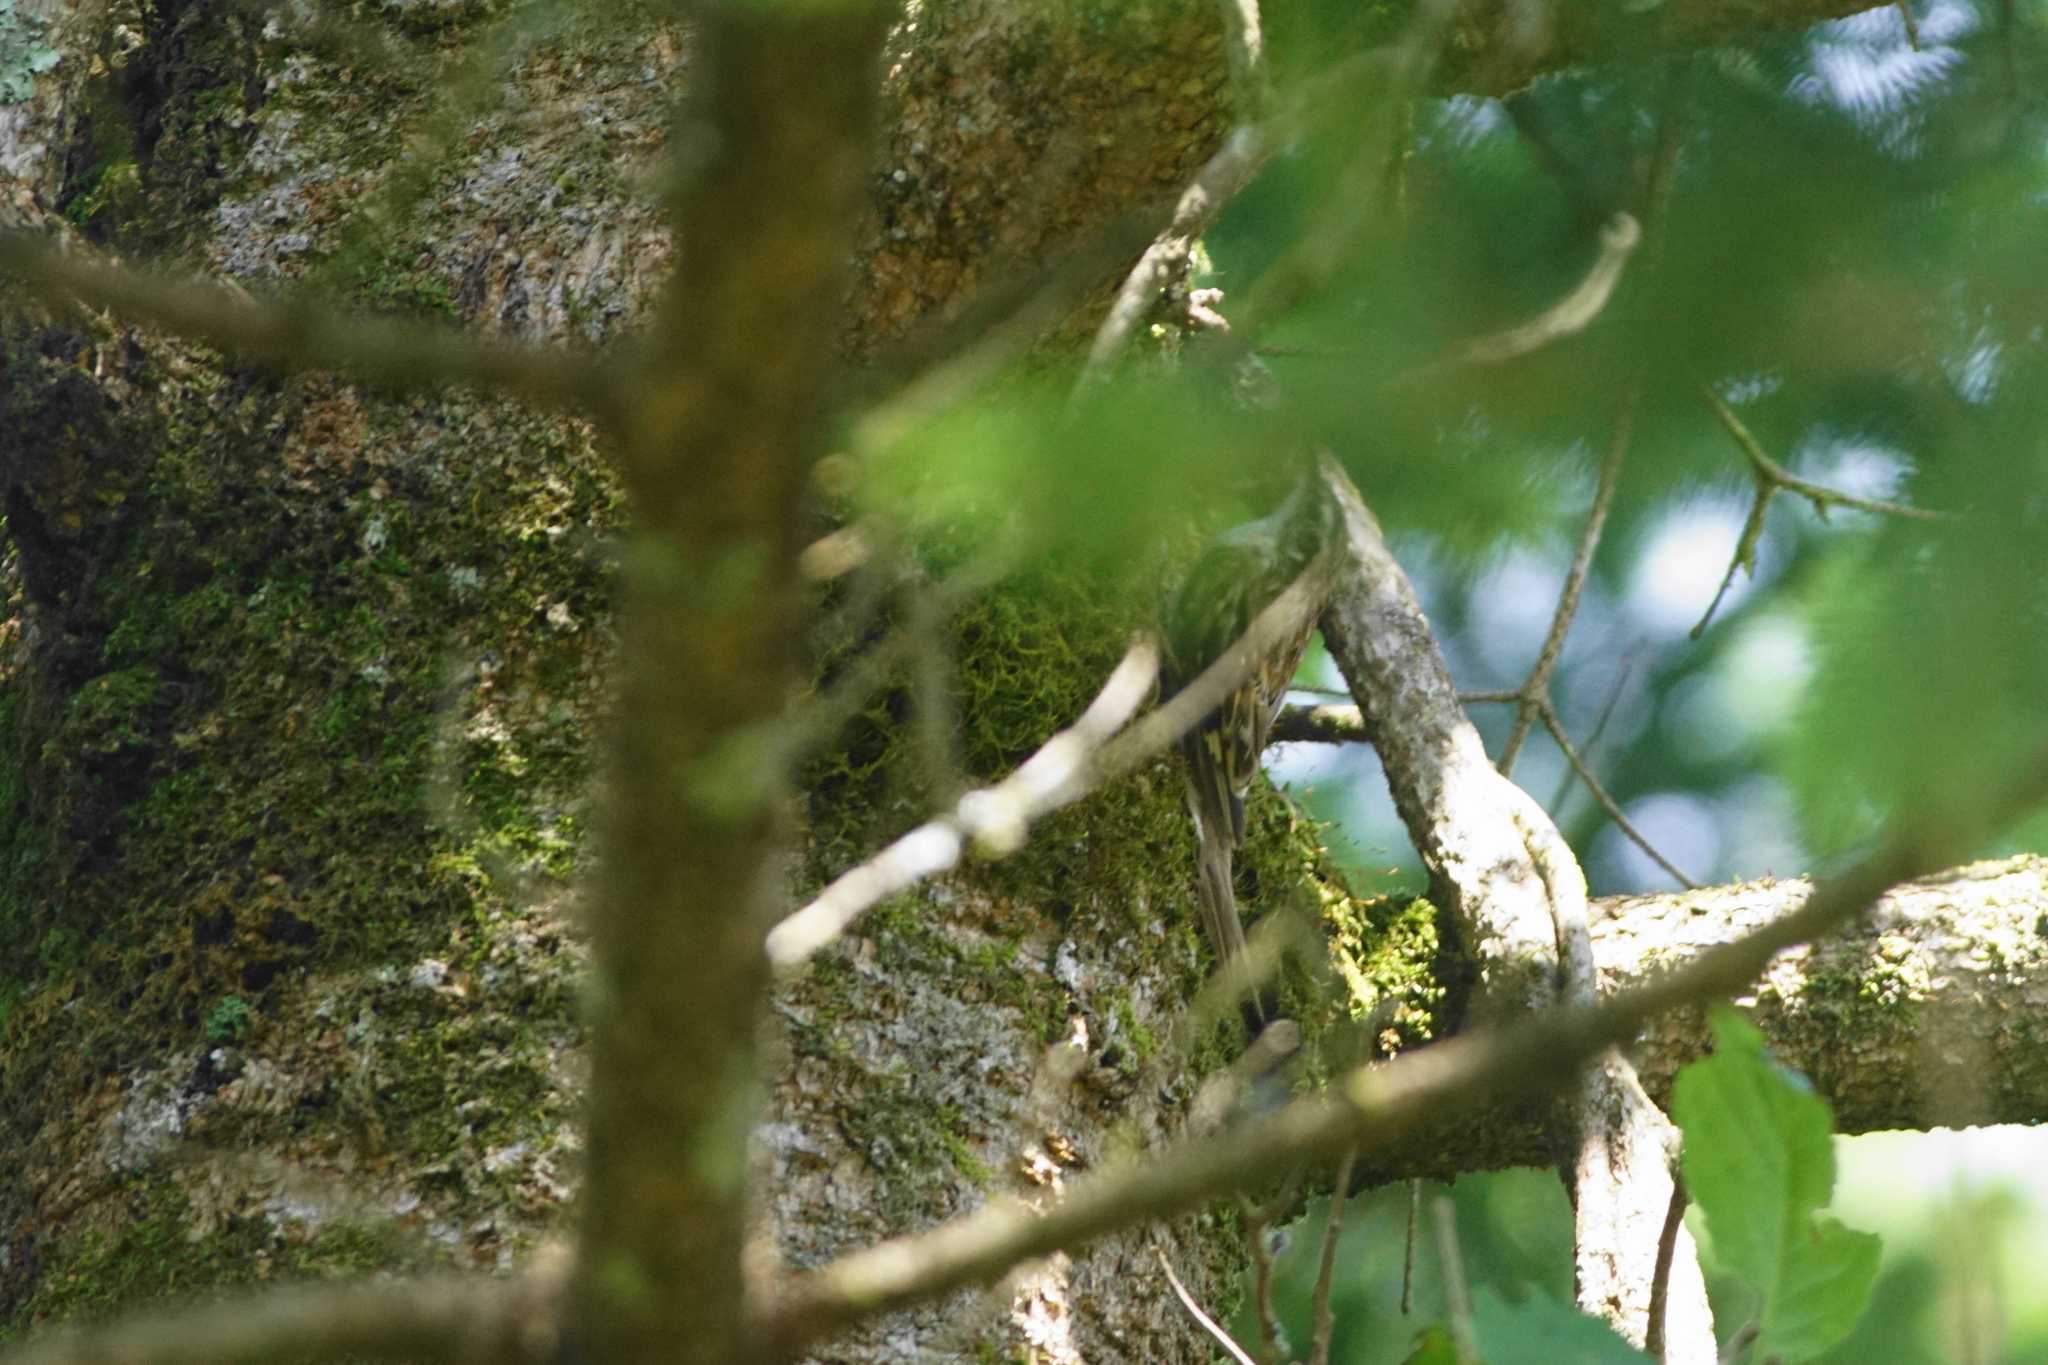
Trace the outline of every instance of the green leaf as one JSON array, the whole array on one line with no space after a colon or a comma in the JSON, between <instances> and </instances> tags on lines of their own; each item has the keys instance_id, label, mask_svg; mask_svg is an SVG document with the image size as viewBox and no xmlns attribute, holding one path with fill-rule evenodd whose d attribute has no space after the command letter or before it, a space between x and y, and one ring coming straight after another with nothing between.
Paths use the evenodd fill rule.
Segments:
<instances>
[{"instance_id":1,"label":"green leaf","mask_svg":"<svg viewBox=\"0 0 2048 1365\"><path fill-rule=\"evenodd\" d=\"M1770 1060L1756 1027L1725 1008L1714 1015L1715 1055L1684 1068L1674 1084L1672 1112L1684 1134L1683 1176L1706 1221L1716 1262L1756 1288L1761 1298L1756 1356L1792 1362L1811 1358L1845 1336L1867 1305L1878 1266L1878 1239L1815 1216L1831 1197L1834 1175L1830 1113L1803 1078Z\"/></svg>"},{"instance_id":2,"label":"green leaf","mask_svg":"<svg viewBox=\"0 0 2048 1365\"><path fill-rule=\"evenodd\" d=\"M1877 1235L1855 1231L1825 1216L1814 1219L1806 1249L1788 1259L1784 1294L1767 1320L1760 1341L1767 1350L1788 1361L1810 1359L1847 1336L1867 1308L1879 1267L1881 1244Z\"/></svg>"},{"instance_id":3,"label":"green leaf","mask_svg":"<svg viewBox=\"0 0 2048 1365\"><path fill-rule=\"evenodd\" d=\"M1409 1354L1403 1358L1402 1365L1457 1365L1457 1354L1454 1342L1447 1328L1442 1324L1433 1324L1417 1334Z\"/></svg>"},{"instance_id":4,"label":"green leaf","mask_svg":"<svg viewBox=\"0 0 2048 1365\"><path fill-rule=\"evenodd\" d=\"M1473 1314L1475 1331L1485 1365L1555 1365L1562 1361L1594 1365L1640 1365L1649 1358L1619 1338L1607 1324L1537 1293L1520 1303L1509 1303L1485 1288L1474 1295Z\"/></svg>"}]
</instances>

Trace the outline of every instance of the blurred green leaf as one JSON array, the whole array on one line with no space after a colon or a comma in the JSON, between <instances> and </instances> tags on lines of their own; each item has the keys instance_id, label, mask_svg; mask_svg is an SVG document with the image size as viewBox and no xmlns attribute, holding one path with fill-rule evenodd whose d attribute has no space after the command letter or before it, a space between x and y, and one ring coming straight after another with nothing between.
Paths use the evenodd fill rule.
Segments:
<instances>
[{"instance_id":1,"label":"blurred green leaf","mask_svg":"<svg viewBox=\"0 0 2048 1365\"><path fill-rule=\"evenodd\" d=\"M1715 1262L1744 1280L1760 1294L1755 1358L1794 1362L1811 1358L1848 1333L1867 1306L1878 1268L1879 1240L1817 1214L1832 1196L1834 1173L1830 1112L1802 1078L1771 1060L1754 1025L1724 1008L1713 1016L1716 1053L1683 1069L1674 1083L1672 1112L1684 1135L1683 1172L1689 1192L1705 1216Z\"/></svg>"},{"instance_id":2,"label":"blurred green leaf","mask_svg":"<svg viewBox=\"0 0 2048 1365\"><path fill-rule=\"evenodd\" d=\"M1517 1304L1504 1299L1483 1287L1474 1293L1473 1312L1475 1333L1486 1365L1554 1365L1560 1361L1582 1362L1586 1365L1624 1364L1645 1362L1649 1358L1620 1339L1607 1324L1536 1292Z\"/></svg>"},{"instance_id":3,"label":"blurred green leaf","mask_svg":"<svg viewBox=\"0 0 2048 1365\"><path fill-rule=\"evenodd\" d=\"M1403 1359L1402 1365L1458 1365L1458 1355L1450 1333L1444 1325L1433 1324L1417 1334L1413 1348Z\"/></svg>"}]
</instances>

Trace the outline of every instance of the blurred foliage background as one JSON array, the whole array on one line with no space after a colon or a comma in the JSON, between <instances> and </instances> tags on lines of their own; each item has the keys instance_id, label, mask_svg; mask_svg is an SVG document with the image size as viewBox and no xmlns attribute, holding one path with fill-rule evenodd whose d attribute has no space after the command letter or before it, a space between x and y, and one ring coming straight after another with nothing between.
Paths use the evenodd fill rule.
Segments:
<instances>
[{"instance_id":1,"label":"blurred foliage background","mask_svg":"<svg viewBox=\"0 0 2048 1365\"><path fill-rule=\"evenodd\" d=\"M1204 277L1234 327L1227 342L1161 334L1176 363L1130 370L1059 423L1044 420L1053 396L1029 385L931 423L876 457L875 496L915 517L972 512L1117 574L1120 547L1170 537L1193 501L1212 524L1261 511L1260 487L1304 445L1328 445L1348 464L1416 581L1461 688L1514 690L1537 658L1609 446L1629 428L1613 509L1552 689L1565 727L1648 841L1697 882L1830 871L1869 845L1887 821L1967 816L2048 738L2048 4L2032 0L1933 0L1748 45L1548 78L1505 99L1395 99L1384 78L1325 83L1307 133L1283 149L1204 237ZM2034 1131L1845 1142L1841 1208L1888 1243L1877 1309L1831 1361L2048 1360L2048 1300L2039 1294L2048 1180L2048 1142ZM1463 1181L1453 1194L1472 1280L1518 1296L1535 1287L1569 1303L1569 1214L1554 1175L1515 1173ZM1272 771L1321 819L1360 890L1412 888L1420 875L1369 752L1301 745L1275 752ZM1352 1214L1340 1276L1340 1360L1398 1360L1442 1304L1425 1244L1412 1319L1397 1312L1408 1192L1378 1191ZM1556 813L1600 894L1676 885L1598 808L1540 727L1515 776ZM1532 320L1576 289L1601 251L1601 227L1625 210L1642 222L1644 241L1593 323L1502 364L1461 361L1470 342ZM1389 31L1382 9L1323 0L1272 16L1281 90ZM1779 488L1748 545L1761 454L1816 488L1939 515L1870 512ZM1310 1219L1285 1260L1283 1306L1303 1349L1317 1228ZM2036 816L1982 851L2048 850L2048 816ZM1278 403L1241 402L1245 355L1256 356ZM1512 708L1480 705L1474 715L1497 753ZM1298 682L1341 692L1341 679L1317 651Z\"/></svg>"}]
</instances>

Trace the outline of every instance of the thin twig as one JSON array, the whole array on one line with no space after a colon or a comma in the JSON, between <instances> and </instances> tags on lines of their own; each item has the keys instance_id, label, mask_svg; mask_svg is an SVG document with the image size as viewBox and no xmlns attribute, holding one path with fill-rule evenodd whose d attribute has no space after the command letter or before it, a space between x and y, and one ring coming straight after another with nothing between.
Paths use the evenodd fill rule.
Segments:
<instances>
[{"instance_id":1,"label":"thin twig","mask_svg":"<svg viewBox=\"0 0 2048 1365\"><path fill-rule=\"evenodd\" d=\"M1273 1255L1265 1237L1270 1223L1270 1214L1247 1194L1239 1200L1244 1237L1253 1272L1253 1298L1260 1335L1259 1365L1277 1365L1280 1358L1282 1334L1275 1310L1273 1296Z\"/></svg>"},{"instance_id":2,"label":"thin twig","mask_svg":"<svg viewBox=\"0 0 2048 1365\"><path fill-rule=\"evenodd\" d=\"M1267 1181L1277 1161L1334 1157L1355 1144L1364 1156L1430 1124L1451 1121L1481 1105L1545 1091L1569 1081L1587 1058L1633 1036L1646 1020L1671 1010L1745 989L1780 952L1824 934L1870 907L1892 886L1945 865L2048 797L2048 747L2018 767L2018 778L1980 811L1920 811L1901 821L1876 854L1814 892L1799 909L1593 1008L1560 1006L1517 1018L1512 1027L1481 1027L1380 1065L1355 1069L1268 1116L1147 1154L1142 1162L1107 1168L1077 1183L1063 1202L1043 1212L994 1203L942 1227L853 1253L787 1281L765 1298L756 1326L764 1348L791 1353L850 1323L996 1277L1025 1258L1079 1247L1120 1227L1194 1207L1228 1190Z\"/></svg>"},{"instance_id":3,"label":"thin twig","mask_svg":"<svg viewBox=\"0 0 2048 1365\"><path fill-rule=\"evenodd\" d=\"M1640 225L1632 214L1618 213L1601 229L1599 253L1583 278L1570 292L1530 321L1462 344L1447 357L1399 375L1393 383L1402 386L1430 381L1451 370L1476 365L1499 365L1529 354L1584 331L1605 308L1621 278L1628 260L1642 240Z\"/></svg>"},{"instance_id":4,"label":"thin twig","mask_svg":"<svg viewBox=\"0 0 2048 1365\"><path fill-rule=\"evenodd\" d=\"M1731 408L1711 386L1703 383L1699 388L1716 417L1735 440L1758 475L1773 485L1806 498L1820 515L1825 516L1832 507L1838 505L1869 512L1930 521L1952 520L1952 513L1851 494L1796 475L1772 458Z\"/></svg>"},{"instance_id":5,"label":"thin twig","mask_svg":"<svg viewBox=\"0 0 2048 1365\"><path fill-rule=\"evenodd\" d=\"M448 325L344 315L325 302L260 303L238 289L168 277L105 262L82 249L62 249L35 232L0 231L0 274L17 276L21 287L55 307L81 304L208 343L248 363L279 371L332 370L382 390L408 392L462 384L511 393L545 404L583 408L608 418L619 393L617 361L583 357L561 346L529 346L480 340Z\"/></svg>"},{"instance_id":6,"label":"thin twig","mask_svg":"<svg viewBox=\"0 0 2048 1365\"><path fill-rule=\"evenodd\" d=\"M1172 1289L1185 1309L1197 1322L1231 1357L1239 1365L1259 1365L1214 1319L1206 1313L1174 1272L1163 1250L1155 1246L1155 1252Z\"/></svg>"},{"instance_id":7,"label":"thin twig","mask_svg":"<svg viewBox=\"0 0 2048 1365\"><path fill-rule=\"evenodd\" d=\"M1079 794L1071 789L1080 770L1088 768L1097 750L1131 718L1153 690L1158 674L1158 648L1148 637L1133 645L1079 721L1051 738L1000 784L964 794L952 811L905 834L868 861L835 879L817 898L776 925L766 938L769 957L779 969L793 968L844 933L859 916L875 904L955 865L971 840L979 839L997 849L1020 842L1021 826Z\"/></svg>"},{"instance_id":8,"label":"thin twig","mask_svg":"<svg viewBox=\"0 0 2048 1365\"><path fill-rule=\"evenodd\" d=\"M956 696L957 664L946 637L947 612L932 593L918 593L913 602L908 625L912 642L913 736L929 794L939 802L955 801L965 786L965 766L959 743L960 716Z\"/></svg>"},{"instance_id":9,"label":"thin twig","mask_svg":"<svg viewBox=\"0 0 2048 1365\"><path fill-rule=\"evenodd\" d=\"M1125 731L1123 727L1151 693L1158 671L1157 646L1148 639L1135 644L1080 720L1051 739L1000 783L964 794L953 810L907 833L865 863L841 875L808 904L778 923L766 939L770 960L780 971L794 968L841 935L871 906L955 865L971 843L987 857L1004 857L1022 847L1029 824L1134 770L1191 731L1245 678L1277 640L1287 637L1316 609L1318 570L1310 570L1267 606L1240 638L1176 696Z\"/></svg>"},{"instance_id":10,"label":"thin twig","mask_svg":"<svg viewBox=\"0 0 2048 1365\"><path fill-rule=\"evenodd\" d=\"M369 1360L399 1362L489 1360L541 1364L559 1358L560 1295L569 1257L550 1256L547 1267L511 1281L472 1277L346 1283L266 1290L245 1298L52 1335L6 1353L8 1365L233 1365L265 1365L280 1358Z\"/></svg>"},{"instance_id":11,"label":"thin twig","mask_svg":"<svg viewBox=\"0 0 2048 1365\"><path fill-rule=\"evenodd\" d=\"M1548 703L1550 685L1572 622L1575 618L1585 582L1600 541L1630 443L1640 384L1631 382L1626 390L1615 417L1615 430L1599 474L1594 500L1581 534L1548 631L1537 660L1521 686L1515 718L1496 766L1503 775L1509 777L1540 707Z\"/></svg>"},{"instance_id":12,"label":"thin twig","mask_svg":"<svg viewBox=\"0 0 2048 1365\"><path fill-rule=\"evenodd\" d=\"M1177 202L1172 219L1129 271L1096 334L1074 392L1077 397L1090 385L1103 380L1162 292L1185 267L1194 243L1219 211L1247 186L1272 152L1272 134L1256 125L1239 126L1195 176Z\"/></svg>"},{"instance_id":13,"label":"thin twig","mask_svg":"<svg viewBox=\"0 0 2048 1365\"><path fill-rule=\"evenodd\" d=\"M784 771L838 731L895 673L904 660L916 658L920 632L937 629L958 605L1002 580L1018 561L1019 553L1014 545L997 545L935 584L915 584L917 599L910 610L913 620L865 650L793 719L771 747L769 763ZM851 615L856 626L862 616L880 610L879 593L876 601L859 603Z\"/></svg>"},{"instance_id":14,"label":"thin twig","mask_svg":"<svg viewBox=\"0 0 2048 1365\"><path fill-rule=\"evenodd\" d=\"M1756 492L1725 576L1702 617L1689 634L1696 640L1705 632L1740 568L1754 574L1756 553L1771 500L1781 490L1804 497L1823 520L1835 505L1873 513L1930 521L1950 520L1950 513L1850 494L1798 476L1773 459L1732 409L1708 383L1697 385L1710 410L1742 451L1751 468Z\"/></svg>"},{"instance_id":15,"label":"thin twig","mask_svg":"<svg viewBox=\"0 0 2048 1365\"><path fill-rule=\"evenodd\" d=\"M1330 1351L1334 1330L1333 1292L1335 1263L1356 1155L1356 1149L1347 1149L1337 1171L1324 1227L1318 1273L1313 1293L1313 1325L1309 1365L1329 1365Z\"/></svg>"},{"instance_id":16,"label":"thin twig","mask_svg":"<svg viewBox=\"0 0 2048 1365\"><path fill-rule=\"evenodd\" d=\"M1246 337L1262 336L1268 323L1316 291L1345 263L1375 219L1374 206L1393 207L1387 200L1400 194L1399 180L1390 186L1388 177L1402 166L1401 153L1412 137L1411 102L1422 95L1450 33L1457 6L1454 0L1418 0L1399 39L1329 68L1295 91L1294 107L1320 108L1320 121L1328 123L1334 110L1362 131L1357 152L1333 180L1332 187L1314 204L1289 248L1261 274L1238 313L1238 326ZM1362 118L1357 112L1360 93L1365 91L1378 108ZM1271 146L1290 145L1294 137L1274 137ZM1240 353L1248 344L1236 342Z\"/></svg>"},{"instance_id":17,"label":"thin twig","mask_svg":"<svg viewBox=\"0 0 2048 1365\"><path fill-rule=\"evenodd\" d=\"M1687 889L1695 889L1700 884L1688 877L1650 843L1626 816L1619 805L1594 775L1573 744L1553 705L1546 698L1540 710L1540 715L1547 729L1572 768L1603 810L1619 829L1662 869Z\"/></svg>"},{"instance_id":18,"label":"thin twig","mask_svg":"<svg viewBox=\"0 0 2048 1365\"><path fill-rule=\"evenodd\" d=\"M1655 1360L1662 1361L1665 1357L1666 1323L1670 1282L1678 1236L1689 1200L1682 1177L1674 1170L1672 1191L1657 1245L1649 1313L1646 1327L1645 1350Z\"/></svg>"},{"instance_id":19,"label":"thin twig","mask_svg":"<svg viewBox=\"0 0 2048 1365\"><path fill-rule=\"evenodd\" d=\"M1731 587L1739 570L1745 569L1754 574L1756 552L1765 527L1768 508L1777 488L1762 476L1757 474L1754 481L1754 494L1735 548L1723 577L1700 619L1689 631L1689 638L1696 640L1702 637Z\"/></svg>"},{"instance_id":20,"label":"thin twig","mask_svg":"<svg viewBox=\"0 0 2048 1365\"><path fill-rule=\"evenodd\" d=\"M1459 1365L1481 1365L1471 1303L1455 1227L1455 1206L1449 1196L1440 1196L1433 1202L1432 1215L1448 1323Z\"/></svg>"},{"instance_id":21,"label":"thin twig","mask_svg":"<svg viewBox=\"0 0 2048 1365\"><path fill-rule=\"evenodd\" d=\"M1270 73L1266 57L1259 0L1219 0L1225 28L1227 57L1241 120L1255 122L1265 117L1274 102Z\"/></svg>"},{"instance_id":22,"label":"thin twig","mask_svg":"<svg viewBox=\"0 0 2048 1365\"><path fill-rule=\"evenodd\" d=\"M1719 1357L1720 1365L1734 1365L1741 1360L1760 1334L1760 1324L1754 1319L1743 1324L1729 1339L1722 1348Z\"/></svg>"},{"instance_id":23,"label":"thin twig","mask_svg":"<svg viewBox=\"0 0 2048 1365\"><path fill-rule=\"evenodd\" d=\"M1589 226L1600 221L1613 206L1611 193L1602 193L1585 167L1574 160L1560 143L1528 88L1505 97L1500 103L1522 141L1528 146L1535 160L1557 183L1573 206L1581 224Z\"/></svg>"},{"instance_id":24,"label":"thin twig","mask_svg":"<svg viewBox=\"0 0 2048 1365\"><path fill-rule=\"evenodd\" d=\"M1617 709L1633 670L1633 658L1624 657L1613 685L1609 690L1594 724L1581 748L1590 765L1590 757L1603 735ZM1567 797L1576 773L1574 769L1562 775L1552 798L1545 808L1554 814L1561 809Z\"/></svg>"},{"instance_id":25,"label":"thin twig","mask_svg":"<svg viewBox=\"0 0 2048 1365\"><path fill-rule=\"evenodd\" d=\"M1418 1177L1409 1181L1409 1202L1406 1220L1400 1312L1405 1317L1412 1313L1416 1245L1423 1183Z\"/></svg>"},{"instance_id":26,"label":"thin twig","mask_svg":"<svg viewBox=\"0 0 2048 1365\"><path fill-rule=\"evenodd\" d=\"M1912 50L1918 52L1921 48L1920 34L1917 20L1913 12L1910 0L1896 0L1896 7L1899 13L1904 27L1905 35Z\"/></svg>"}]
</instances>

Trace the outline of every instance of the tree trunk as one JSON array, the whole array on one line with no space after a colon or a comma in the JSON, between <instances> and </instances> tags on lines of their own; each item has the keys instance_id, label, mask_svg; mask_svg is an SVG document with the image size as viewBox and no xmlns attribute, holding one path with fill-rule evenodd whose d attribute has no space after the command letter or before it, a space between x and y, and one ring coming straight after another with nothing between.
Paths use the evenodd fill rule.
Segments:
<instances>
[{"instance_id":1,"label":"tree trunk","mask_svg":"<svg viewBox=\"0 0 2048 1365\"><path fill-rule=\"evenodd\" d=\"M83 309L32 314L9 305L0 329L0 467L12 553L0 740L7 750L0 898L0 1308L10 1328L243 1281L446 1264L500 1269L558 1231L579 1176L584 1042L579 925L597 737L610 707L620 483L586 421L463 390L386 397L321 374L285 375ZM0 117L0 214L118 253L156 253L259 292L291 282L365 308L435 311L491 332L580 345L614 341L645 317L672 256L649 183L691 47L677 24L572 20L468 91L470 114L436 123L450 58L478 36L482 6L407 6L368 30L304 28L225 5L162 3L125 26L90 4L49 20L60 64ZM1205 970L1193 928L1193 860L1173 761L1164 759L1042 827L1018 859L973 867L884 906L778 994L768 1027L774 1077L755 1145L766 1227L756 1263L801 1265L998 1197L1053 1200L1066 1176L1177 1129L1221 1043L1175 1044L1177 1020ZM1066 243L1171 195L1223 138L1225 72L1212 5L1182 0L1080 25L1066 5L932 4L894 38L889 111L845 349L866 357ZM1160 1279L1153 1232L1141 1229L1020 1275L1003 1293L901 1314L831 1348L847 1361L1033 1349L1044 1359L1195 1359L1206 1349ZM1047 566L972 603L952 623L971 776L997 775L1078 713L1150 606L1103 597L1080 567ZM1304 1014L1312 1047L1338 1047L1341 1020L1369 1016L1405 1045L1430 1033L1434 931L1427 909L1358 902L1330 881L1311 825L1261 792L1244 860L1267 908L1306 907L1350 983ZM886 692L808 767L792 893L799 897L923 815L933 795ZM1227 1215L1182 1220L1162 1245L1212 1311L1226 1312L1243 1256ZM1836 1032L1786 1011L1803 1062L1843 1098L1887 1093L1863 1081L1861 1033L1899 1018L1845 1008ZM2004 1041L1998 1115L2041 1117L2041 1083ZM2008 952L1985 992L2040 990L2039 935ZM1416 1167L1468 1162L1439 1146Z\"/></svg>"}]
</instances>

